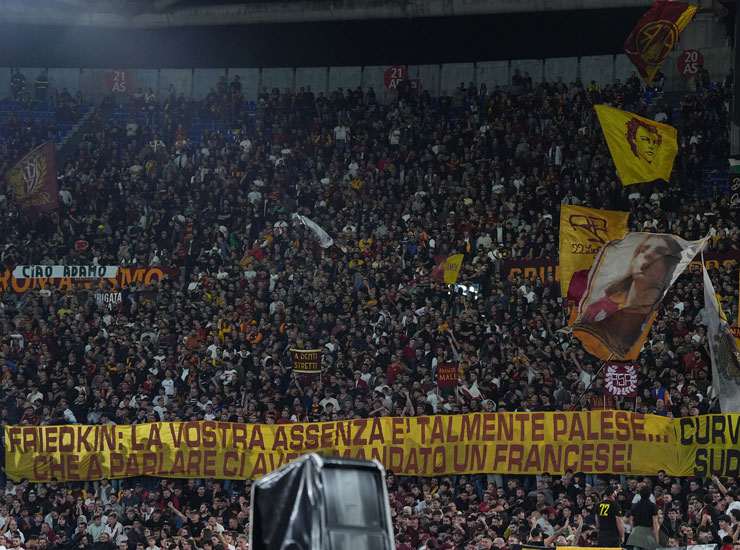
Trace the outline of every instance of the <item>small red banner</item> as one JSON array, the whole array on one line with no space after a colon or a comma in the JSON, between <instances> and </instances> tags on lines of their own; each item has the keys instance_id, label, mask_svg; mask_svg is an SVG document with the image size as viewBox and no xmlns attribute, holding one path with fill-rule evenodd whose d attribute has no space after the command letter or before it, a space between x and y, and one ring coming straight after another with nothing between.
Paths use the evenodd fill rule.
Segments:
<instances>
[{"instance_id":1,"label":"small red banner","mask_svg":"<svg viewBox=\"0 0 740 550\"><path fill-rule=\"evenodd\" d=\"M458 382L458 366L453 363L443 363L437 366L437 385L439 389L447 389L456 387Z\"/></svg>"}]
</instances>

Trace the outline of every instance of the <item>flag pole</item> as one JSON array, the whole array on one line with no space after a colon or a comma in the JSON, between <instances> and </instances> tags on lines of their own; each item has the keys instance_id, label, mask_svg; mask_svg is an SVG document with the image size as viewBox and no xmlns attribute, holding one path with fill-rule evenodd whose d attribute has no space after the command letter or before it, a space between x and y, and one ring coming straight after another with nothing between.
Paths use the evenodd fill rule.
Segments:
<instances>
[{"instance_id":1,"label":"flag pole","mask_svg":"<svg viewBox=\"0 0 740 550\"><path fill-rule=\"evenodd\" d=\"M609 362L613 359L614 353L612 352L606 360L603 360L599 368L591 379L588 385L579 396L575 404L571 407L571 411L575 411L578 407L583 398L590 389L594 382L605 366Z\"/></svg>"},{"instance_id":2,"label":"flag pole","mask_svg":"<svg viewBox=\"0 0 740 550\"><path fill-rule=\"evenodd\" d=\"M737 49L737 45L740 44L740 5L736 4L735 8L734 31L734 36L733 61L735 78L733 79L732 92L732 101L730 113L730 152L731 156L735 157L740 154L740 85L737 79L738 71L740 68L740 53Z\"/></svg>"}]
</instances>

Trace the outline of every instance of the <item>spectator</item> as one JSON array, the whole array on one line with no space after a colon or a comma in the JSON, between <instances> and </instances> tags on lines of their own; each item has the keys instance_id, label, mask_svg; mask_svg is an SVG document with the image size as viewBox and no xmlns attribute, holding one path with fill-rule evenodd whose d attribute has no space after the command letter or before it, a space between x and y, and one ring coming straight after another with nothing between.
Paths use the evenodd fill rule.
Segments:
<instances>
[{"instance_id":1,"label":"spectator","mask_svg":"<svg viewBox=\"0 0 740 550\"><path fill-rule=\"evenodd\" d=\"M653 550L657 547L659 539L659 530L658 511L655 505L652 501L654 497L648 484L643 484L639 491L637 502L633 506L631 511L633 518L633 522L632 529L627 544L634 547L649 550Z\"/></svg>"}]
</instances>

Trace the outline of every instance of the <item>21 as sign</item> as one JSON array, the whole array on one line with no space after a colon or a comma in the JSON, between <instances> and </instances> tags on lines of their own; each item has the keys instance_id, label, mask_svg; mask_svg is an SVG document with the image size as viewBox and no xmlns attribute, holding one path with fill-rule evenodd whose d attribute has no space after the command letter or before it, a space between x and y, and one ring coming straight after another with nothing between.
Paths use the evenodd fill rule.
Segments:
<instances>
[{"instance_id":1,"label":"21 as sign","mask_svg":"<svg viewBox=\"0 0 740 550\"><path fill-rule=\"evenodd\" d=\"M385 69L384 74L384 84L386 89L395 90L400 82L408 79L408 65L394 65L396 66L391 66Z\"/></svg>"}]
</instances>

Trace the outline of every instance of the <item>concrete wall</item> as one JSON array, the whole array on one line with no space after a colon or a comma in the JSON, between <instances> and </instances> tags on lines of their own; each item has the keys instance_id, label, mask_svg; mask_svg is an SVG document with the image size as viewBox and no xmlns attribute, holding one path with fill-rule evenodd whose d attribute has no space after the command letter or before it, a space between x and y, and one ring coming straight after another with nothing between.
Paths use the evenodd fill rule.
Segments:
<instances>
[{"instance_id":1,"label":"concrete wall","mask_svg":"<svg viewBox=\"0 0 740 550\"><path fill-rule=\"evenodd\" d=\"M579 67L579 59L575 57L567 58L555 58L545 59L543 65L544 81L555 82L559 80L567 84L575 82L578 77Z\"/></svg>"},{"instance_id":2,"label":"concrete wall","mask_svg":"<svg viewBox=\"0 0 740 550\"><path fill-rule=\"evenodd\" d=\"M191 69L161 69L159 72L159 90L160 96L168 95L173 89L176 95L182 95L189 97L193 97L193 75L194 71Z\"/></svg>"},{"instance_id":3,"label":"concrete wall","mask_svg":"<svg viewBox=\"0 0 740 550\"><path fill-rule=\"evenodd\" d=\"M440 73L441 87L442 94L451 94L462 84L466 87L471 83L475 84L475 65L472 63L456 63L441 65Z\"/></svg>"},{"instance_id":4,"label":"concrete wall","mask_svg":"<svg viewBox=\"0 0 740 550\"><path fill-rule=\"evenodd\" d=\"M338 88L351 89L361 86L365 89L373 87L380 102L394 97L395 93L384 89L385 66L339 67L188 69L127 69L133 88L151 89L165 95L171 87L188 98L202 99L215 87L220 77L226 75L229 81L239 74L246 100L255 101L260 90L278 88L282 91L310 87L314 93L330 92ZM593 80L602 85L627 79L635 70L628 58L622 54L566 58L528 59L423 65L412 65L408 67L409 78L418 79L423 89L435 96L444 93L452 93L461 83L478 85L485 84L490 91L496 86L508 86L517 70L522 74L528 73L534 82L561 80L568 84L579 78L586 84ZM731 51L723 30L711 14L700 14L686 30L675 50L665 62L662 69L666 77L666 90L680 91L692 88L693 82L679 74L677 63L682 51L695 48L704 55L705 65L713 79L724 79L731 66ZM89 97L97 98L106 92L104 84L105 75L113 69L49 68L50 87L58 89L66 88L72 94L80 90ZM10 68L0 68L0 98L9 96ZM39 72L40 68L22 68L30 84Z\"/></svg>"},{"instance_id":5,"label":"concrete wall","mask_svg":"<svg viewBox=\"0 0 740 550\"><path fill-rule=\"evenodd\" d=\"M510 61L494 61L492 62L481 62L476 64L476 77L477 85L485 84L488 90L491 90L497 86L508 86L510 82Z\"/></svg>"},{"instance_id":6,"label":"concrete wall","mask_svg":"<svg viewBox=\"0 0 740 550\"><path fill-rule=\"evenodd\" d=\"M329 67L329 78L328 87L330 92L341 88L345 90L350 89L354 89L361 85L362 77L362 67Z\"/></svg>"},{"instance_id":7,"label":"concrete wall","mask_svg":"<svg viewBox=\"0 0 740 550\"><path fill-rule=\"evenodd\" d=\"M580 76L581 80L585 85L594 81L600 85L604 85L614 82L614 76L615 65L614 56L608 55L603 56L592 56L580 58Z\"/></svg>"},{"instance_id":8,"label":"concrete wall","mask_svg":"<svg viewBox=\"0 0 740 550\"><path fill-rule=\"evenodd\" d=\"M310 88L310 89L317 97L319 93L326 93L328 89L329 68L325 67L312 67L304 68L296 68L295 74L296 88L299 89L302 87L306 89Z\"/></svg>"},{"instance_id":9,"label":"concrete wall","mask_svg":"<svg viewBox=\"0 0 740 550\"><path fill-rule=\"evenodd\" d=\"M265 88L269 91L277 87L280 91L288 90L292 90L294 86L294 69L290 68L263 68L261 71L260 91Z\"/></svg>"}]
</instances>

